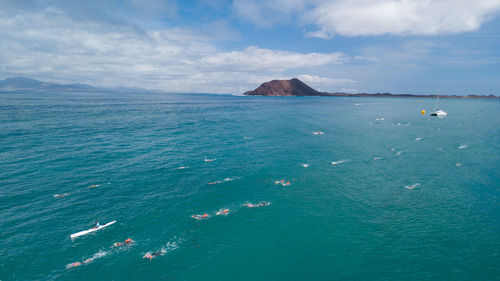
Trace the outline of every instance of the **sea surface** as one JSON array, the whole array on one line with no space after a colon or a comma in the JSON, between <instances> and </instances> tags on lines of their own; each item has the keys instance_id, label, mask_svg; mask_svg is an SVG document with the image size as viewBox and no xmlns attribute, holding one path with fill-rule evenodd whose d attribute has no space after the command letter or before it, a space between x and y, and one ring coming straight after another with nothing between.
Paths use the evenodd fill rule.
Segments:
<instances>
[{"instance_id":1,"label":"sea surface","mask_svg":"<svg viewBox=\"0 0 500 281\"><path fill-rule=\"evenodd\" d=\"M441 107L450 114L443 119L420 114L421 109L432 110L435 101L431 99L405 98L285 97L251 97L215 95L129 93L0 93L0 280L383 280L500 280L500 104L499 100L441 99ZM91 228L96 219L102 224L115 220L116 224L71 241L70 234ZM132 238L133 244L117 247L111 245ZM266 202L271 205L250 208L244 204ZM190 217L196 214L209 216L201 221ZM226 215L216 215L217 210L230 209ZM143 258L147 253L159 254L152 259ZM81 262L80 266L70 267L73 262ZM320 129L324 134L312 134Z\"/></svg>"}]
</instances>

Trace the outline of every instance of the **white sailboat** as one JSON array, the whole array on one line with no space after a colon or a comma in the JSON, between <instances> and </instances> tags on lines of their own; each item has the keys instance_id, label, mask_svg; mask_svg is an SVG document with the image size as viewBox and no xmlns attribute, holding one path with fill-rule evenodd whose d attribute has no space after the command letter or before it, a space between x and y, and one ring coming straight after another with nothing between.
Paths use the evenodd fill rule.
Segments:
<instances>
[{"instance_id":1,"label":"white sailboat","mask_svg":"<svg viewBox=\"0 0 500 281\"><path fill-rule=\"evenodd\" d=\"M438 91L437 98L434 110L430 114L430 116L435 116L442 117L447 116L447 112L443 110L439 109L439 89Z\"/></svg>"}]
</instances>

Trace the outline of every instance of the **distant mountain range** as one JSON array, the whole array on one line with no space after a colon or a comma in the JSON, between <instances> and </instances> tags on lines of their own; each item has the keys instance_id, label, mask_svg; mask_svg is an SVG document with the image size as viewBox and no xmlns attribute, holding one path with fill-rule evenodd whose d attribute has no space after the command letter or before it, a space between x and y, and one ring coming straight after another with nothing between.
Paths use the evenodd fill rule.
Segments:
<instances>
[{"instance_id":1,"label":"distant mountain range","mask_svg":"<svg viewBox=\"0 0 500 281\"><path fill-rule=\"evenodd\" d=\"M436 95L422 95L402 94L380 93L371 94L365 93L359 93L355 94L338 92L336 93L320 92L312 88L298 79L294 78L289 80L273 80L262 84L254 90L245 92L244 95L255 96L339 96L384 97L407 97L430 98L436 98ZM484 96L486 95L469 95L465 96L451 95L440 95L441 98L469 98L492 99L498 99L499 97L492 95Z\"/></svg>"},{"instance_id":2,"label":"distant mountain range","mask_svg":"<svg viewBox=\"0 0 500 281\"><path fill-rule=\"evenodd\" d=\"M114 88L102 87L98 87L80 83L70 84L61 84L45 82L33 79L22 77L17 77L13 78L8 78L4 80L0 80L0 91L67 91L90 92L110 91L115 92L126 92L139 91L143 92L150 91L145 89L139 88L134 88L118 87Z\"/></svg>"}]
</instances>

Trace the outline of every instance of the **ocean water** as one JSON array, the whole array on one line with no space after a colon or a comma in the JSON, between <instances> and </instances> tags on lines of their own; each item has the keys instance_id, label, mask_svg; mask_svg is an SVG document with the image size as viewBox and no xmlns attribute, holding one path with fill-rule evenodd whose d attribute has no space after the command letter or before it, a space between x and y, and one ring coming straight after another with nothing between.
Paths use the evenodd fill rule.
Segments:
<instances>
[{"instance_id":1,"label":"ocean water","mask_svg":"<svg viewBox=\"0 0 500 281\"><path fill-rule=\"evenodd\" d=\"M441 107L450 113L445 119L420 114L421 109L432 110L433 99L401 98L286 97L244 97L211 95L87 93L0 93L0 280L500 280L500 102L491 100L441 100ZM96 219L102 224L116 219L114 225L71 241L70 234L90 228ZM243 203L271 202L268 206L248 208ZM128 238L135 240L130 246L110 247ZM151 260L142 258L146 253L162 253ZM208 219L196 220L190 216L207 213ZM68 264L85 261L80 267L67 268ZM215 215L222 208L230 209L227 215ZM324 131L323 135L313 135L316 130Z\"/></svg>"}]
</instances>

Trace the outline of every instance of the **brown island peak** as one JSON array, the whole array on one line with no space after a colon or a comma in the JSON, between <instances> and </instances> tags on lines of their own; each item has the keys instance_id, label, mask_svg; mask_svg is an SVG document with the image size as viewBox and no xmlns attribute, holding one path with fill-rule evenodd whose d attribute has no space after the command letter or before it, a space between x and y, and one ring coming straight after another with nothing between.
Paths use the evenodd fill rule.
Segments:
<instances>
[{"instance_id":1,"label":"brown island peak","mask_svg":"<svg viewBox=\"0 0 500 281\"><path fill-rule=\"evenodd\" d=\"M288 80L273 80L262 84L254 90L245 92L244 95L253 96L341 96L364 97L407 97L430 98L436 98L436 95L424 95L402 94L380 93L369 94L367 93L355 93L357 94L338 92L334 93L322 92L316 90L296 78ZM440 95L440 98L468 98L491 99L498 99L499 97L492 95L484 96L486 95L469 95L465 96L451 95Z\"/></svg>"}]
</instances>

